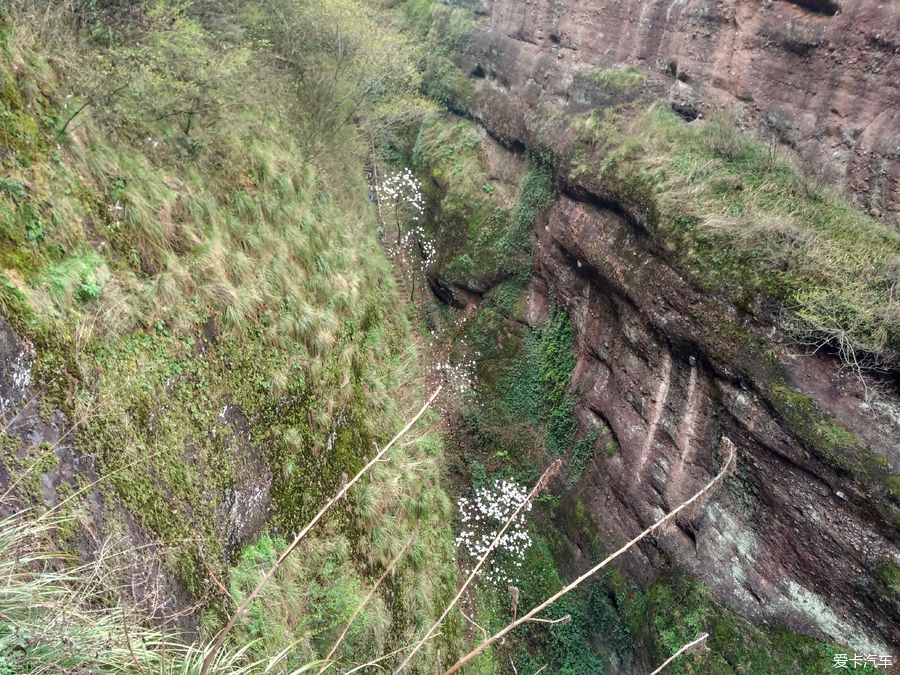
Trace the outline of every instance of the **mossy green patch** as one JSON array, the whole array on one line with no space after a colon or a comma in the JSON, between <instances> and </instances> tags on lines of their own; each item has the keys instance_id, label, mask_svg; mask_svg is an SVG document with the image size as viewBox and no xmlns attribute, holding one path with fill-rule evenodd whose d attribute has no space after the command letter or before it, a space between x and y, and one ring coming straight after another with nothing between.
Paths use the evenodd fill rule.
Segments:
<instances>
[{"instance_id":1,"label":"mossy green patch","mask_svg":"<svg viewBox=\"0 0 900 675\"><path fill-rule=\"evenodd\" d=\"M573 415L577 399L567 388L575 362L573 349L574 329L565 311L556 308L547 324L538 330L531 330L526 334L521 355L507 376L505 402L510 414L523 416L533 424L545 428L545 442L547 450L551 455L561 455L569 450L577 430Z\"/></svg>"},{"instance_id":2,"label":"mossy green patch","mask_svg":"<svg viewBox=\"0 0 900 675\"><path fill-rule=\"evenodd\" d=\"M475 126L470 122L445 115L432 115L424 120L413 152L414 162L418 171L429 177L423 184L433 212L441 214L439 220L430 224L439 254L438 264L444 273L462 283L477 287L483 280L496 274L498 262L496 255L498 244L509 219L509 210L494 197L493 192L487 192L482 188L490 181L482 155L481 141Z\"/></svg>"},{"instance_id":3,"label":"mossy green patch","mask_svg":"<svg viewBox=\"0 0 900 675\"><path fill-rule=\"evenodd\" d=\"M705 656L689 655L678 660L673 666L673 673L719 673L762 672L777 674L825 672L834 666L834 653L846 653L846 649L785 631L770 631L752 625L713 601L704 587L683 577L673 577L654 584L646 593L647 621L654 633L654 641L660 648L660 658L672 653L704 631L710 634L706 642L710 650Z\"/></svg>"},{"instance_id":4,"label":"mossy green patch","mask_svg":"<svg viewBox=\"0 0 900 675\"><path fill-rule=\"evenodd\" d=\"M578 73L573 84L579 97L584 97L585 101L595 107L605 107L619 105L632 101L640 95L644 81L644 76L638 69L632 66L602 69L598 68L592 69Z\"/></svg>"},{"instance_id":5,"label":"mossy green patch","mask_svg":"<svg viewBox=\"0 0 900 675\"><path fill-rule=\"evenodd\" d=\"M767 391L769 399L794 432L834 468L847 474L870 492L888 517L896 511L890 506L889 501L897 502L898 496L893 488L897 479L891 472L886 460L865 447L851 430L821 411L812 399L790 387L781 380L772 380Z\"/></svg>"},{"instance_id":6,"label":"mossy green patch","mask_svg":"<svg viewBox=\"0 0 900 675\"><path fill-rule=\"evenodd\" d=\"M900 565L893 562L886 562L879 565L877 569L877 576L893 596L896 601L900 602Z\"/></svg>"}]
</instances>

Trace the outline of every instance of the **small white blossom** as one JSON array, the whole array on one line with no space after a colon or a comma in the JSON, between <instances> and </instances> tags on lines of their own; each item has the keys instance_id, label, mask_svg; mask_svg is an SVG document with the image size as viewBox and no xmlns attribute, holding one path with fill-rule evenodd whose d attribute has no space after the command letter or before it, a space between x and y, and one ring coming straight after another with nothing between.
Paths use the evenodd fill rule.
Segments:
<instances>
[{"instance_id":1,"label":"small white blossom","mask_svg":"<svg viewBox=\"0 0 900 675\"><path fill-rule=\"evenodd\" d=\"M468 558L472 568L484 554L512 514L527 500L527 491L522 486L507 480L496 480L490 485L476 490L473 498L461 497L458 501L461 523L473 529L462 529L454 541L462 556ZM525 521L525 513L532 509L530 501L513 520L498 541L479 574L498 587L508 586L516 581L514 568L520 568L526 552L532 542Z\"/></svg>"},{"instance_id":2,"label":"small white blossom","mask_svg":"<svg viewBox=\"0 0 900 675\"><path fill-rule=\"evenodd\" d=\"M436 256L436 247L428 237L420 222L425 211L424 200L420 183L409 167L386 178L377 189L377 198L393 210L397 221L398 233L398 244L402 252L407 254L409 258L420 261L422 269L429 267L434 261ZM401 223L401 215L406 224L405 231Z\"/></svg>"}]
</instances>

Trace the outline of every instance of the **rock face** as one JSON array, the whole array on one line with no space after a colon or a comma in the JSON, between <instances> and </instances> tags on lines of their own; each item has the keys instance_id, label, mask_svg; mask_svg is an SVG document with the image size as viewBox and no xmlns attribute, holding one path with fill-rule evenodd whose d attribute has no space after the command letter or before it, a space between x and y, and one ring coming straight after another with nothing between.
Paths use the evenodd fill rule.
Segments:
<instances>
[{"instance_id":1,"label":"rock face","mask_svg":"<svg viewBox=\"0 0 900 675\"><path fill-rule=\"evenodd\" d=\"M551 302L564 304L578 330L573 388L583 399L576 412L582 434L609 427L620 450L609 457L601 440L577 487L565 494L559 523L571 543L573 572L588 568L574 510L585 505L613 549L692 495L716 473L721 458L715 451L724 435L738 447L737 471L707 505L644 545L623 562L634 577L649 583L666 563L684 567L708 585L719 601L751 620L847 645L858 652L895 653L900 649L900 600L877 572L900 564L897 477L900 467L900 394L896 379L872 381L843 376L831 358L800 353L762 313L752 316L695 291L626 206L583 186L563 184L563 193L537 230L528 322L541 323ZM866 209L895 224L900 210L900 79L900 4L811 0L755 2L641 1L484 0L479 11L491 18L457 62L470 79L450 97L450 104L485 127L514 153L546 143L545 121L601 105L580 84L593 71L631 64L643 72L645 90L667 98L682 116L693 119L719 107L736 108L747 125L769 135L844 183Z\"/></svg>"},{"instance_id":2,"label":"rock face","mask_svg":"<svg viewBox=\"0 0 900 675\"><path fill-rule=\"evenodd\" d=\"M897 558L897 529L873 512L866 491L803 442L770 402L764 374L767 367L748 354L737 360L706 323L712 316L729 317L732 310L698 294L646 245L645 237L619 214L563 195L551 210L536 242L536 279L532 292L532 320L538 321L548 297L564 302L578 330L577 363L571 384L583 400L576 413L584 432L611 427L620 448L612 457L599 449L573 492L565 496L564 504L587 506L612 549L696 493L716 472L722 460L715 451L723 435L738 446L737 471L703 508L681 520L624 561L631 574L647 583L667 560L676 562L704 581L721 602L751 620L847 644L861 652L895 653L900 640L897 600L886 599L871 571ZM832 379L834 364L810 356L784 356L783 364L793 384L819 399L840 400L832 411L838 420L868 433L867 441L897 469L900 464L900 403L894 396L879 396L869 405L893 412L853 419L861 404L857 383ZM564 515L560 520L572 543L576 569L588 566L577 559L582 533Z\"/></svg>"},{"instance_id":3,"label":"rock face","mask_svg":"<svg viewBox=\"0 0 900 675\"><path fill-rule=\"evenodd\" d=\"M198 630L198 619L191 610L195 601L178 577L164 564L167 549L120 504L115 491L107 490L92 457L78 450L77 427L59 410L45 410L40 393L31 381L36 349L21 337L5 318L0 315L0 431L0 441L11 442L14 466L0 461L0 494L22 492L51 509L70 495L84 493L85 513L72 543L86 562L94 562L115 554L117 573L125 578L121 586L124 600L165 626L173 625L190 635ZM254 538L268 514L272 477L261 450L251 442L248 422L239 408L227 405L220 414L218 431L223 452L235 468L236 482L225 490L209 488L208 498L217 502L217 527L227 555L232 559L240 548ZM0 505L0 514L7 515L32 505L11 496Z\"/></svg>"},{"instance_id":4,"label":"rock face","mask_svg":"<svg viewBox=\"0 0 900 675\"><path fill-rule=\"evenodd\" d=\"M646 74L649 86L685 116L694 117L724 106L734 111L763 137L777 139L824 179L843 183L867 210L900 227L900 31L900 3L874 0L765 0L757 3L734 0L535 0L527 3L511 0L484 0L479 9L490 16L490 24L471 52L471 71L484 77L484 87L512 94L521 110L533 109L541 99L572 100L579 73L630 63Z\"/></svg>"}]
</instances>

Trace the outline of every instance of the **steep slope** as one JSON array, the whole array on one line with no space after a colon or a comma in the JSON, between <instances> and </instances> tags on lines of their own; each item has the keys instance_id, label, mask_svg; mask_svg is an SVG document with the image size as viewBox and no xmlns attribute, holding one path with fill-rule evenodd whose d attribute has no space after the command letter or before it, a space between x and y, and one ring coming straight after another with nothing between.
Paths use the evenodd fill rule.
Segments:
<instances>
[{"instance_id":1,"label":"steep slope","mask_svg":"<svg viewBox=\"0 0 900 675\"><path fill-rule=\"evenodd\" d=\"M374 103L360 98L356 72L378 79L381 104L413 91L407 41L386 27L372 49L378 27L366 6L354 2L324 5L154 3L6 4L0 11L0 478L1 513L52 514L64 521L47 539L76 563L87 563L100 591L85 598L124 605L129 619L178 630L186 641L213 635L303 524L424 399L424 378L411 328L376 236L376 221L364 173L368 152L350 118ZM235 644L254 657L269 657L292 645L285 669L323 657L376 579L401 551L410 551L364 610L336 656L350 665L380 656L430 620L455 578L446 497L440 485L441 440L428 430L429 419L351 495L294 555L234 632ZM67 621L64 607L51 607L28 628L0 617L0 670L60 669L43 645L67 645L73 662L94 672L119 672L128 658L129 629L108 635L110 660L102 662L94 644L80 641L81 620ZM333 68L327 40L290 51L295 67L287 68L279 31L327 21L341 45L342 68L317 93L302 77L311 64ZM422 652L425 663L441 648L437 643ZM414 546L404 548L418 526Z\"/></svg>"}]
</instances>

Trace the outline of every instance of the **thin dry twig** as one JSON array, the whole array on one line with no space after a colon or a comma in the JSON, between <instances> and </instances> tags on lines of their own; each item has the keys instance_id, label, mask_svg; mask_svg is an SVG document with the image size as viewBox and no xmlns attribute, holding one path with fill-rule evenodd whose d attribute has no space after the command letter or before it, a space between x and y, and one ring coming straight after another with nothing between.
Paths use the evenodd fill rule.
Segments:
<instances>
[{"instance_id":1,"label":"thin dry twig","mask_svg":"<svg viewBox=\"0 0 900 675\"><path fill-rule=\"evenodd\" d=\"M359 604L347 622L343 630L324 659L324 664L316 675L321 675L333 664L332 658L347 634L357 617L366 606L387 576L391 573L398 562L405 554L416 538L418 532L414 532L408 539L400 552L396 555L368 593Z\"/></svg>"},{"instance_id":2,"label":"thin dry twig","mask_svg":"<svg viewBox=\"0 0 900 675\"><path fill-rule=\"evenodd\" d=\"M136 655L133 648L130 633L128 628L127 615L123 607L122 616L122 621L124 634L126 639L126 643L133 662L135 666L142 675L147 675L147 672L141 664Z\"/></svg>"},{"instance_id":3,"label":"thin dry twig","mask_svg":"<svg viewBox=\"0 0 900 675\"><path fill-rule=\"evenodd\" d=\"M535 617L528 620L531 622L542 623L550 625L564 624L569 622L573 619L570 614L567 614L557 619L547 619Z\"/></svg>"},{"instance_id":4,"label":"thin dry twig","mask_svg":"<svg viewBox=\"0 0 900 675\"><path fill-rule=\"evenodd\" d=\"M488 635L487 630L470 617L460 608L459 611L463 618L467 620L468 622L482 633L484 639L487 639Z\"/></svg>"},{"instance_id":5,"label":"thin dry twig","mask_svg":"<svg viewBox=\"0 0 900 675\"><path fill-rule=\"evenodd\" d=\"M694 649L702 643L709 637L709 633L703 633L694 640L684 645L674 654L665 661L649 675L657 675L663 671L666 667L682 654Z\"/></svg>"},{"instance_id":6,"label":"thin dry twig","mask_svg":"<svg viewBox=\"0 0 900 675\"><path fill-rule=\"evenodd\" d=\"M237 602L231 594L220 580L206 560L201 560L202 563L209 576L217 587L222 593L226 597L230 600L232 604L237 605Z\"/></svg>"},{"instance_id":7,"label":"thin dry twig","mask_svg":"<svg viewBox=\"0 0 900 675\"><path fill-rule=\"evenodd\" d=\"M348 482L339 489L335 496L330 499L304 528L299 532L291 543L262 577L252 592L242 601L220 633L204 659L199 675L207 675L216 654L239 619L276 571L307 534L331 508L335 503L342 499L349 489L354 485L388 452L400 438L404 436L426 412L441 391L440 385L418 412L375 456Z\"/></svg>"},{"instance_id":8,"label":"thin dry twig","mask_svg":"<svg viewBox=\"0 0 900 675\"><path fill-rule=\"evenodd\" d=\"M722 438L722 445L728 452L726 461L719 473L691 498L681 504L669 513L646 529L622 547L549 598L538 605L518 619L512 622L457 661L444 675L450 675L458 670L482 652L489 646L502 638L520 625L530 620L557 600L570 592L618 557L626 552L643 539L670 521L679 513L693 504L709 491L723 479L731 468L736 452L733 444L728 438Z\"/></svg>"},{"instance_id":9,"label":"thin dry twig","mask_svg":"<svg viewBox=\"0 0 900 675\"><path fill-rule=\"evenodd\" d=\"M357 666L350 670L346 671L343 675L350 675L363 669L369 667L374 666L408 649L413 648L417 649L427 641L439 637L441 633L437 632L429 638L427 638L419 641L413 644L407 645L366 663Z\"/></svg>"}]
</instances>

